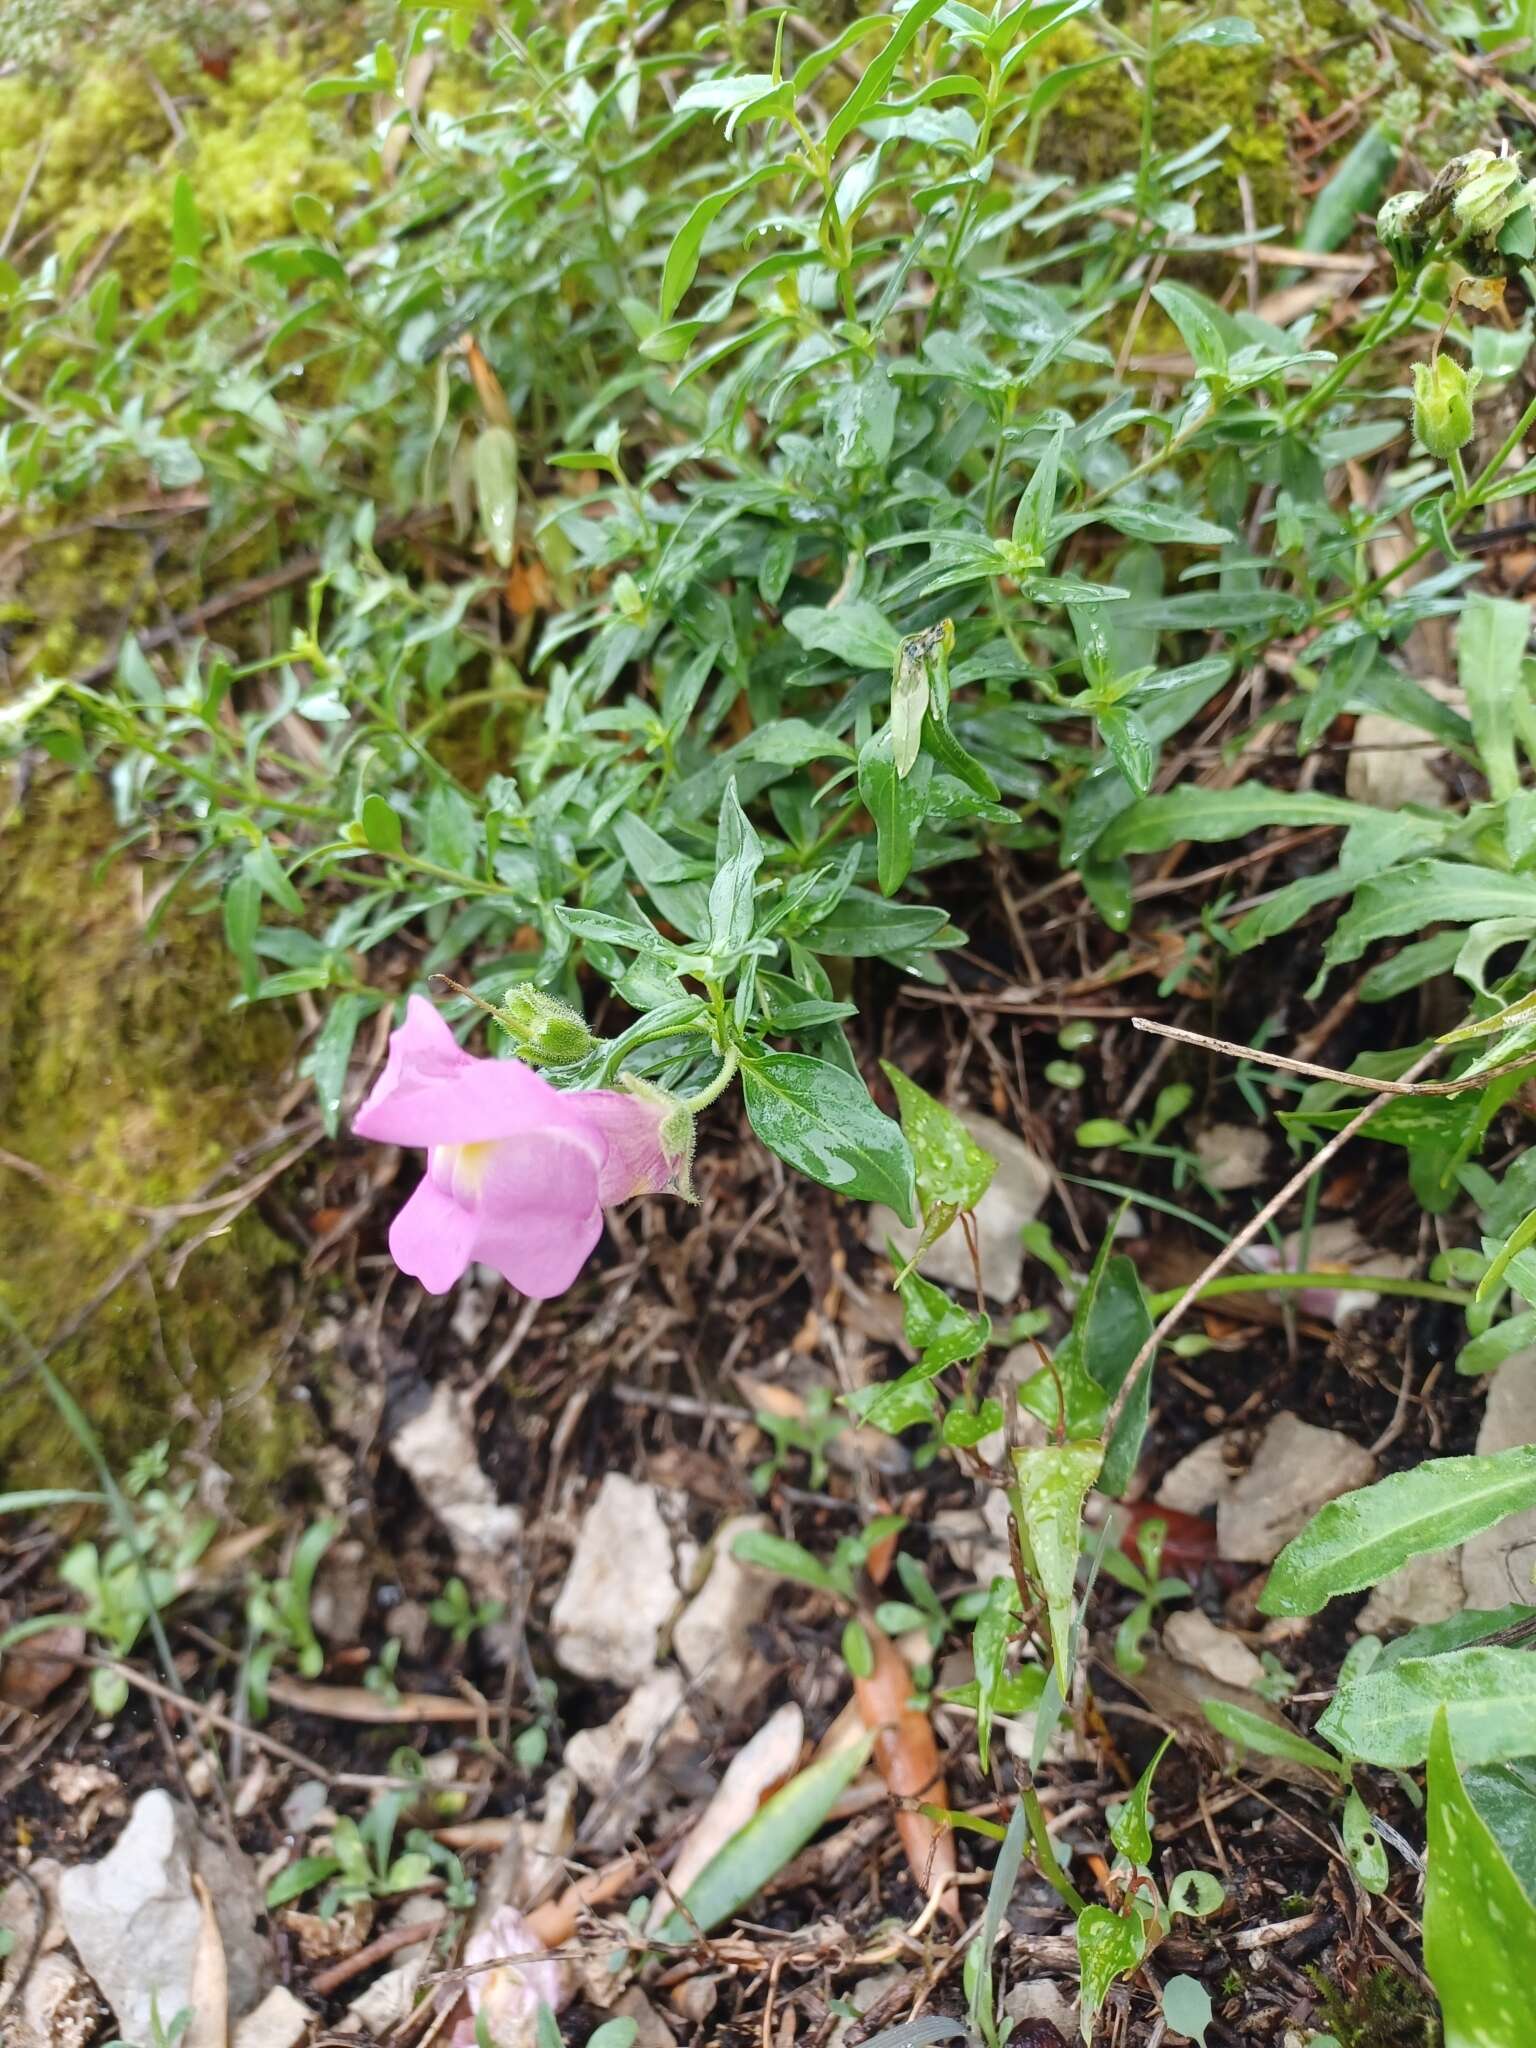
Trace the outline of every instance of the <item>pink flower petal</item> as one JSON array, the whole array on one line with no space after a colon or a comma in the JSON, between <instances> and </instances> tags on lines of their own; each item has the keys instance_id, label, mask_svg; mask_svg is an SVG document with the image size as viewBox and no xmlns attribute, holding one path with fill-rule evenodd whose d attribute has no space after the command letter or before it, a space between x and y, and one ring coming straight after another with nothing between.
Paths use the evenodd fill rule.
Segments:
<instances>
[{"instance_id":1,"label":"pink flower petal","mask_svg":"<svg viewBox=\"0 0 1536 2048\"><path fill-rule=\"evenodd\" d=\"M515 1287L532 1298L545 1299L561 1294L572 1284L599 1239L602 1227L599 1173L602 1156L601 1140L582 1132L542 1130L495 1147L478 1194L473 1258L495 1268Z\"/></svg>"},{"instance_id":2,"label":"pink flower petal","mask_svg":"<svg viewBox=\"0 0 1536 2048\"><path fill-rule=\"evenodd\" d=\"M430 1293L444 1293L457 1282L477 1254L475 1247L480 1224L478 1216L426 1177L396 1216L389 1231L389 1250L400 1270L417 1279Z\"/></svg>"},{"instance_id":3,"label":"pink flower petal","mask_svg":"<svg viewBox=\"0 0 1536 2048\"><path fill-rule=\"evenodd\" d=\"M461 1050L441 1016L422 997L409 998L405 1022L392 1033L386 1067L352 1122L355 1135L375 1141L415 1147L491 1141L542 1125L572 1123L567 1097L527 1066L513 1059L480 1059Z\"/></svg>"},{"instance_id":4,"label":"pink flower petal","mask_svg":"<svg viewBox=\"0 0 1536 2048\"><path fill-rule=\"evenodd\" d=\"M676 1161L669 1158L661 1143L660 1129L667 1113L666 1106L619 1092L583 1091L567 1098L589 1129L600 1133L607 1145L600 1183L600 1201L607 1206L646 1192L659 1192L671 1186L676 1178Z\"/></svg>"}]
</instances>

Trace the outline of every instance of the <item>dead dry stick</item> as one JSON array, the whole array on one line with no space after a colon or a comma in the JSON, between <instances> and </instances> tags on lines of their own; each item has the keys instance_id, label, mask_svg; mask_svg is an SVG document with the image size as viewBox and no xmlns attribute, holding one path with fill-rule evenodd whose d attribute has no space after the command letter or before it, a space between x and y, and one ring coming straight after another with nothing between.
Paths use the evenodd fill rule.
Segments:
<instances>
[{"instance_id":1,"label":"dead dry stick","mask_svg":"<svg viewBox=\"0 0 1536 2048\"><path fill-rule=\"evenodd\" d=\"M1410 1077L1427 1063L1428 1055L1397 1080L1360 1075L1242 1045L1136 1015L1131 1022L1135 1030L1283 1071L1332 1082L1385 1097L1450 1097L1484 1085L1491 1080L1536 1066L1536 1053L1445 1082L1416 1084ZM1434 1054L1446 1048L1436 1045Z\"/></svg>"},{"instance_id":2,"label":"dead dry stick","mask_svg":"<svg viewBox=\"0 0 1536 2048\"><path fill-rule=\"evenodd\" d=\"M1389 1094L1377 1093L1346 1124L1310 1158L1197 1275L1159 1322L1139 1349L1107 1414L1102 1435L1108 1442L1160 1347L1201 1293L1260 1235L1264 1228L1391 1099ZM1419 1057L1392 1090L1400 1093L1433 1063L1443 1049L1435 1045ZM1240 1058L1250 1056L1247 1048L1231 1047ZM1197 1040L1199 1035L1177 1033Z\"/></svg>"}]
</instances>

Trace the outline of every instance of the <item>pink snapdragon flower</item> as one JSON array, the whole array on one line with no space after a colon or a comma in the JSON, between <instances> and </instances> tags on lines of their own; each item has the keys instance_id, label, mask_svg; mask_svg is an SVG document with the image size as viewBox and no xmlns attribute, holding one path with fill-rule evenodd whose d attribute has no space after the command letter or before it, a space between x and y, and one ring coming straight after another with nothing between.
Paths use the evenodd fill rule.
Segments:
<instances>
[{"instance_id":1,"label":"pink snapdragon flower","mask_svg":"<svg viewBox=\"0 0 1536 2048\"><path fill-rule=\"evenodd\" d=\"M525 1918L512 1907L501 1907L465 1945L463 1961L469 1972L463 1983L470 2014L459 2021L451 2036L451 2048L477 2048L477 2020L484 2020L484 2032L495 2048L534 2048L540 2004L558 2012L570 1996L567 1973L557 1958L544 1955L544 1945ZM517 1957L523 1960L482 1968L502 1957Z\"/></svg>"},{"instance_id":2,"label":"pink snapdragon flower","mask_svg":"<svg viewBox=\"0 0 1536 2048\"><path fill-rule=\"evenodd\" d=\"M517 1059L478 1058L461 1049L445 1021L425 999L411 996L404 1023L391 1036L386 1068L354 1119L353 1131L362 1138L427 1150L427 1175L393 1221L388 1244L398 1266L432 1293L446 1292L474 1261L491 1266L522 1292L539 1300L559 1295L571 1285L601 1235L603 1207L642 1193L686 1188L692 1119L669 1096L609 1091L561 1091Z\"/></svg>"}]
</instances>

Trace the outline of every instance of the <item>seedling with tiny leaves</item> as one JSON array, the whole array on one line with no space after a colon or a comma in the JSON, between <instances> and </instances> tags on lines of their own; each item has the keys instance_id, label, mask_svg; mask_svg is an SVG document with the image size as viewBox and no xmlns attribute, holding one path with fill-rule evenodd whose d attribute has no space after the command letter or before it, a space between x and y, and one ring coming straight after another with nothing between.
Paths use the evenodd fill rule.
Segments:
<instances>
[{"instance_id":1,"label":"seedling with tiny leaves","mask_svg":"<svg viewBox=\"0 0 1536 2048\"><path fill-rule=\"evenodd\" d=\"M455 1575L446 1580L442 1593L431 1601L428 1611L432 1620L448 1630L455 1647L462 1647L477 1630L492 1626L502 1619L505 1612L505 1604L497 1600L474 1601L462 1578Z\"/></svg>"},{"instance_id":2,"label":"seedling with tiny leaves","mask_svg":"<svg viewBox=\"0 0 1536 2048\"><path fill-rule=\"evenodd\" d=\"M1189 1109L1195 1091L1185 1083L1170 1083L1158 1091L1150 1116L1131 1126L1113 1117L1089 1119L1077 1128L1074 1142L1085 1149L1115 1149L1134 1157L1162 1160L1168 1162L1172 1187L1179 1191L1192 1182L1212 1195L1217 1195L1198 1156L1187 1147L1163 1142L1163 1132Z\"/></svg>"},{"instance_id":3,"label":"seedling with tiny leaves","mask_svg":"<svg viewBox=\"0 0 1536 2048\"><path fill-rule=\"evenodd\" d=\"M94 1640L95 1652L119 1661L129 1658L152 1619L192 1589L198 1563L217 1532L216 1518L195 1509L196 1482L162 1485L169 1471L168 1446L162 1440L134 1458L123 1479L122 1493L131 1524L104 1545L88 1539L72 1545L57 1566L57 1578L81 1600L81 1609L35 1615L0 1634L0 1652L65 1624L77 1624ZM119 1672L98 1667L90 1673L89 1690L94 1711L109 1719L121 1711L129 1696L129 1683ZM52 1492L0 1496L0 1512L96 1502L101 1496Z\"/></svg>"},{"instance_id":4,"label":"seedling with tiny leaves","mask_svg":"<svg viewBox=\"0 0 1536 2048\"><path fill-rule=\"evenodd\" d=\"M803 1416L785 1416L763 1408L754 1412L754 1423L773 1441L772 1454L753 1467L748 1479L755 1494L769 1493L779 1475L799 1456L807 1458L806 1484L813 1493L824 1488L828 1477L827 1447L850 1427L849 1417L834 1410L832 1389L815 1385L806 1394Z\"/></svg>"},{"instance_id":5,"label":"seedling with tiny leaves","mask_svg":"<svg viewBox=\"0 0 1536 2048\"><path fill-rule=\"evenodd\" d=\"M326 1518L309 1526L297 1542L288 1570L271 1581L253 1578L247 1590L246 1617L252 1645L244 1667L244 1691L255 1719L265 1719L268 1709L268 1685L272 1669L280 1658L292 1657L303 1678L317 1678L324 1667L324 1650L314 1630L311 1611L315 1577L325 1554L338 1532L338 1524Z\"/></svg>"},{"instance_id":6,"label":"seedling with tiny leaves","mask_svg":"<svg viewBox=\"0 0 1536 2048\"><path fill-rule=\"evenodd\" d=\"M1133 1561L1115 1541L1096 1547L1102 1571L1137 1595L1136 1603L1118 1626L1114 1646L1115 1662L1120 1670L1134 1676L1147 1662L1140 1646L1155 1624L1162 1607L1173 1600L1190 1597L1192 1588L1182 1577L1161 1575L1161 1558L1167 1531L1167 1523L1153 1514L1137 1525L1135 1539L1140 1562Z\"/></svg>"}]
</instances>

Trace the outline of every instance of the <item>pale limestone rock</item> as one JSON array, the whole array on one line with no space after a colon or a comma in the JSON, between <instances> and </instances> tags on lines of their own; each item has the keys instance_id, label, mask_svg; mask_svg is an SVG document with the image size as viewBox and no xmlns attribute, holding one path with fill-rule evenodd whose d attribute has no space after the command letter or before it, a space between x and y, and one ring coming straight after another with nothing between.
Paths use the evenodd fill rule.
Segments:
<instances>
[{"instance_id":1,"label":"pale limestone rock","mask_svg":"<svg viewBox=\"0 0 1536 2048\"><path fill-rule=\"evenodd\" d=\"M1459 1553L1454 1549L1417 1557L1390 1574L1374 1588L1356 1623L1362 1633L1386 1633L1402 1628L1439 1622L1462 1610L1466 1603Z\"/></svg>"},{"instance_id":2,"label":"pale limestone rock","mask_svg":"<svg viewBox=\"0 0 1536 2048\"><path fill-rule=\"evenodd\" d=\"M1156 1489L1156 1502L1163 1507L1192 1515L1198 1515L1221 1500L1232 1484L1234 1476L1226 1460L1224 1438L1218 1435L1207 1439L1179 1460L1165 1475Z\"/></svg>"},{"instance_id":3,"label":"pale limestone rock","mask_svg":"<svg viewBox=\"0 0 1536 2048\"><path fill-rule=\"evenodd\" d=\"M586 1678L638 1686L656 1666L659 1634L677 1605L673 1547L655 1488L612 1471L606 1475L581 1527L571 1565L551 1613L556 1657L564 1668Z\"/></svg>"},{"instance_id":4,"label":"pale limestone rock","mask_svg":"<svg viewBox=\"0 0 1536 2048\"><path fill-rule=\"evenodd\" d=\"M743 1516L725 1520L716 1533L711 1563L703 1586L681 1614L673 1630L672 1647L684 1669L720 1706L740 1705L743 1690L756 1664L748 1633L765 1612L775 1586L771 1575L740 1562L733 1554L734 1542L743 1532L766 1529L769 1523L762 1516Z\"/></svg>"},{"instance_id":5,"label":"pale limestone rock","mask_svg":"<svg viewBox=\"0 0 1536 2048\"><path fill-rule=\"evenodd\" d=\"M1420 729L1379 711L1367 711L1358 716L1346 766L1346 793L1350 800L1385 810L1398 810L1409 804L1438 809L1445 807L1447 793L1429 763L1438 750L1436 742Z\"/></svg>"},{"instance_id":6,"label":"pale limestone rock","mask_svg":"<svg viewBox=\"0 0 1536 2048\"><path fill-rule=\"evenodd\" d=\"M1265 1676L1262 1661L1237 1636L1216 1626L1200 1609L1182 1609L1168 1616L1163 1629L1164 1647L1181 1662L1226 1685L1244 1689L1251 1688Z\"/></svg>"},{"instance_id":7,"label":"pale limestone rock","mask_svg":"<svg viewBox=\"0 0 1536 2048\"><path fill-rule=\"evenodd\" d=\"M1218 1554L1224 1560L1268 1565L1325 1502L1369 1483L1376 1470L1372 1454L1341 1433L1317 1427L1289 1413L1279 1413L1268 1424L1249 1469L1219 1501L1217 1514Z\"/></svg>"},{"instance_id":8,"label":"pale limestone rock","mask_svg":"<svg viewBox=\"0 0 1536 2048\"><path fill-rule=\"evenodd\" d=\"M1461 1564L1466 1606L1473 1609L1497 1609L1513 1602L1536 1603L1536 1509L1527 1509L1469 1539L1462 1549ZM1482 1455L1536 1442L1536 1350L1511 1355L1492 1377L1476 1448Z\"/></svg>"},{"instance_id":9,"label":"pale limestone rock","mask_svg":"<svg viewBox=\"0 0 1536 2048\"><path fill-rule=\"evenodd\" d=\"M523 1522L517 1507L499 1502L494 1486L480 1464L471 1415L458 1392L442 1382L433 1388L429 1401L396 1429L389 1443L390 1454L411 1479L425 1506L442 1524L451 1541L460 1570L473 1587L505 1601L511 1597L513 1568Z\"/></svg>"},{"instance_id":10,"label":"pale limestone rock","mask_svg":"<svg viewBox=\"0 0 1536 2048\"><path fill-rule=\"evenodd\" d=\"M565 1745L565 1763L585 1788L599 1796L611 1792L620 1773L646 1756L676 1718L685 1691L683 1678L676 1670L669 1668L655 1672L633 1692L619 1713L608 1724L574 1733Z\"/></svg>"},{"instance_id":11,"label":"pale limestone rock","mask_svg":"<svg viewBox=\"0 0 1536 2048\"><path fill-rule=\"evenodd\" d=\"M205 1879L214 1903L224 1947L231 2014L241 2016L259 2002L273 1976L271 1949L255 1927L263 1907L250 1870L232 1852L198 1833L192 1817L157 1788L137 1799L125 1830L105 1858L65 1870L59 1881L59 1905L64 1927L83 1965L113 2011L126 2040L148 2040L153 2005L167 2021L187 2005L203 1915L191 1883L194 1871Z\"/></svg>"},{"instance_id":12,"label":"pale limestone rock","mask_svg":"<svg viewBox=\"0 0 1536 2048\"><path fill-rule=\"evenodd\" d=\"M279 1985L272 1989L258 2007L237 2024L233 2032L231 2048L296 2048L304 2039L314 2016L286 1987Z\"/></svg>"},{"instance_id":13,"label":"pale limestone rock","mask_svg":"<svg viewBox=\"0 0 1536 2048\"><path fill-rule=\"evenodd\" d=\"M1258 1184L1265 1176L1269 1147L1268 1134L1258 1126L1217 1123L1196 1134L1193 1148L1208 1182L1218 1192L1238 1191Z\"/></svg>"}]
</instances>

